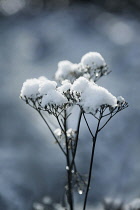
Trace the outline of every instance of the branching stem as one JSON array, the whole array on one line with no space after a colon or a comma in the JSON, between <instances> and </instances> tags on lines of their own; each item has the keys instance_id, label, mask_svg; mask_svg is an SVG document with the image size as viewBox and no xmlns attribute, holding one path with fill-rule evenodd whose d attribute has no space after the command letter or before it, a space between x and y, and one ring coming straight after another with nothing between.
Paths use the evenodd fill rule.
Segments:
<instances>
[{"instance_id":1,"label":"branching stem","mask_svg":"<svg viewBox=\"0 0 140 210\"><path fill-rule=\"evenodd\" d=\"M77 132L75 140L75 145L73 153L72 161L71 162L70 169L71 171L74 163L77 150L78 141L79 137L80 125L82 116L82 112L80 109L80 112L77 126L77 131L76 129Z\"/></svg>"},{"instance_id":2,"label":"branching stem","mask_svg":"<svg viewBox=\"0 0 140 210\"><path fill-rule=\"evenodd\" d=\"M100 122L102 117L102 112L100 109L100 115L97 126L94 138L93 139L92 151L91 156L90 164L88 177L88 181L85 195L84 203L83 210L87 209L86 208L87 199L90 186L91 178L93 163L94 155L96 142L98 133L99 131ZM93 134L92 135L93 137Z\"/></svg>"},{"instance_id":3,"label":"branching stem","mask_svg":"<svg viewBox=\"0 0 140 210\"><path fill-rule=\"evenodd\" d=\"M58 140L52 130L48 123L42 114L40 110L36 109L39 114L49 129L51 133L55 139L61 150L66 157L66 153Z\"/></svg>"},{"instance_id":4,"label":"branching stem","mask_svg":"<svg viewBox=\"0 0 140 210\"><path fill-rule=\"evenodd\" d=\"M73 210L73 200L72 185L72 176L70 168L70 157L69 148L69 144L66 131L67 131L67 114L65 109L64 111L64 133L65 137L66 149L66 156L67 168L68 166L67 170L68 186L68 191L67 189L68 195L67 195L69 206L70 206L70 210Z\"/></svg>"}]
</instances>

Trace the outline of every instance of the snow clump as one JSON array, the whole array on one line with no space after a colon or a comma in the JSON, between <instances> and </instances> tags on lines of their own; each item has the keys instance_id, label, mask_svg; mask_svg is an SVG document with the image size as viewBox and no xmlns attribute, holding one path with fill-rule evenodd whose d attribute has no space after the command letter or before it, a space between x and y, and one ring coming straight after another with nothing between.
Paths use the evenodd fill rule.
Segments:
<instances>
[{"instance_id":1,"label":"snow clump","mask_svg":"<svg viewBox=\"0 0 140 210\"><path fill-rule=\"evenodd\" d=\"M22 87L20 96L23 98L35 98L37 96L39 87L39 80L35 78L31 79L28 79L24 82Z\"/></svg>"},{"instance_id":2,"label":"snow clump","mask_svg":"<svg viewBox=\"0 0 140 210\"><path fill-rule=\"evenodd\" d=\"M54 133L56 137L60 138L61 137L63 133L61 129L59 128L58 128L54 130Z\"/></svg>"},{"instance_id":3,"label":"snow clump","mask_svg":"<svg viewBox=\"0 0 140 210\"><path fill-rule=\"evenodd\" d=\"M63 82L62 80L62 85L56 89L61 92L61 93L66 92L71 89L72 84L71 84L69 80L64 80Z\"/></svg>"},{"instance_id":4,"label":"snow clump","mask_svg":"<svg viewBox=\"0 0 140 210\"><path fill-rule=\"evenodd\" d=\"M44 95L42 99L41 106L45 108L47 105L52 105L61 106L66 103L67 103L67 99L59 92L55 90L50 90L52 91L49 91L47 95Z\"/></svg>"},{"instance_id":5,"label":"snow clump","mask_svg":"<svg viewBox=\"0 0 140 210\"><path fill-rule=\"evenodd\" d=\"M81 64L85 67L90 67L96 69L94 68L99 68L105 66L106 64L104 58L101 56L102 55L96 52L90 52L88 53L83 56L81 60Z\"/></svg>"},{"instance_id":6,"label":"snow clump","mask_svg":"<svg viewBox=\"0 0 140 210\"><path fill-rule=\"evenodd\" d=\"M79 102L77 99L77 104L79 104L83 108L86 113L91 113L95 114L97 109L102 105L107 105L113 107L117 106L117 98L111 94L108 90L102 87L97 85L93 82L89 82L86 78L82 77L81 77L75 81L72 86L71 90L74 94L76 98L77 97L77 93L79 93Z\"/></svg>"},{"instance_id":7,"label":"snow clump","mask_svg":"<svg viewBox=\"0 0 140 210\"><path fill-rule=\"evenodd\" d=\"M89 80L94 79L92 80L97 81L97 79L104 75L106 75L109 73L108 70L107 65L103 57L99 53L95 52L88 52L90 53L86 53L81 59L81 62L77 64L75 64L67 60L60 61L58 64L58 68L55 75L55 79L60 82L61 82L66 79L70 80L72 83L77 79L82 76L88 79Z\"/></svg>"},{"instance_id":8,"label":"snow clump","mask_svg":"<svg viewBox=\"0 0 140 210\"><path fill-rule=\"evenodd\" d=\"M118 96L117 99L117 103L120 104L124 104L125 103L125 99L121 96Z\"/></svg>"},{"instance_id":9,"label":"snow clump","mask_svg":"<svg viewBox=\"0 0 140 210\"><path fill-rule=\"evenodd\" d=\"M71 128L69 128L66 133L68 138L74 139L76 135L76 131Z\"/></svg>"},{"instance_id":10,"label":"snow clump","mask_svg":"<svg viewBox=\"0 0 140 210\"><path fill-rule=\"evenodd\" d=\"M67 98L62 95L60 91L57 90L57 83L54 81L48 80L48 79L44 77L41 77L37 79L36 78L32 79L29 79L24 82L21 91L21 95L20 93L21 98L26 99L38 100L39 104L44 108L48 105L52 105L61 106L65 103L67 103Z\"/></svg>"},{"instance_id":11,"label":"snow clump","mask_svg":"<svg viewBox=\"0 0 140 210\"><path fill-rule=\"evenodd\" d=\"M56 80L61 81L62 81L66 79L71 79L73 78L75 73L79 71L79 66L78 64L74 64L71 62L67 60L63 60L65 61L60 61L58 64L58 68L55 75Z\"/></svg>"},{"instance_id":12,"label":"snow clump","mask_svg":"<svg viewBox=\"0 0 140 210\"><path fill-rule=\"evenodd\" d=\"M58 69L56 72L55 77L58 82L61 82L61 84L58 88L57 82L49 80L45 77L39 77L38 79L34 78L35 79L29 79L24 82L21 91L21 98L27 102L28 104L32 103L36 108L48 111L50 113L55 113L57 108L64 109L70 106L78 105L87 113L96 114L99 108L104 105L110 108L120 107L125 106L125 100L121 95L117 98L111 94L108 90L94 83L102 76L108 74L108 71L106 63L103 57L99 53L95 52L90 52L82 56L81 63L77 64L73 64L73 63L67 60L60 61L58 64Z\"/></svg>"},{"instance_id":13,"label":"snow clump","mask_svg":"<svg viewBox=\"0 0 140 210\"><path fill-rule=\"evenodd\" d=\"M40 96L47 94L48 92L56 89L57 83L54 81L47 80L45 81L41 81L39 85L39 92Z\"/></svg>"}]
</instances>

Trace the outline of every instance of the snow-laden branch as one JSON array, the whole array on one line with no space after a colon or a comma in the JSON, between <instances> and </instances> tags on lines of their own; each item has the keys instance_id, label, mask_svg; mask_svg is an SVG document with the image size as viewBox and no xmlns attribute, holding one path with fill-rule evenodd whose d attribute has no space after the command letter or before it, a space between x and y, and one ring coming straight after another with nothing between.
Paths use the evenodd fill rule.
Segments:
<instances>
[{"instance_id":1,"label":"snow-laden branch","mask_svg":"<svg viewBox=\"0 0 140 210\"><path fill-rule=\"evenodd\" d=\"M129 106L122 96L116 97L106 89L96 84L96 81L100 79L101 77L109 74L110 72L104 59L98 52L89 52L82 57L80 63L76 64L66 60L58 62L58 68L55 74L56 81L52 81L44 77L35 78L26 80L23 84L20 95L20 98L37 111L49 129L56 142L65 156L66 160L67 182L65 187L67 198L67 204L65 207L66 210L74 210L74 201L73 192L75 188L79 194L83 194L85 191L83 210L85 210L90 186L93 163L94 158L95 146L98 134L117 113ZM78 171L76 162L77 150L79 144L80 128L82 118L85 122L85 124L91 136L92 142L92 146L91 159L89 165L89 171L87 177L82 176ZM80 114L74 117L77 118L77 124L76 129L69 128L68 123L70 116L72 116L74 106L79 106ZM45 112L55 117L58 127L53 131L44 115ZM94 129L91 127L86 117L86 114L90 114L97 123Z\"/></svg>"}]
</instances>

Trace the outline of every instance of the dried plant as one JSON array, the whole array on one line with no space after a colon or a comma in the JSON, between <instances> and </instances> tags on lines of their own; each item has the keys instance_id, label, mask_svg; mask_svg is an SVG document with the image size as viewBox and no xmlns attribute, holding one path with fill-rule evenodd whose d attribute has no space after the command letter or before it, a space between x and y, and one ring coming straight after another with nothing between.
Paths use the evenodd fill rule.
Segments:
<instances>
[{"instance_id":1,"label":"dried plant","mask_svg":"<svg viewBox=\"0 0 140 210\"><path fill-rule=\"evenodd\" d=\"M104 59L99 53L91 52L83 56L79 64L74 64L69 61L62 61L58 63L58 69L55 75L56 81L51 81L44 77L41 77L37 79L29 79L24 82L22 87L20 96L23 101L37 111L49 129L56 142L60 148L66 159L67 184L65 186L65 194L67 198L67 202L64 209L74 210L74 198L73 194L74 190L77 190L79 194L85 194L83 209L84 210L86 209L88 195L90 186L93 162L96 141L99 133L116 114L124 109L128 106L123 97L120 96L116 98L106 89L100 86L95 83L103 76L108 75L110 72ZM80 127L82 117L84 119L92 140L92 151L89 166L88 176L86 177L82 175L78 172L75 159L76 157L79 139ZM76 129L69 128L68 125L69 118L72 113L75 106L79 107L79 114L77 118L77 124ZM45 113L54 116L57 122L58 126L57 130L52 130L49 120L45 117ZM90 127L86 114L90 114L96 122L96 126L94 130Z\"/></svg>"}]
</instances>

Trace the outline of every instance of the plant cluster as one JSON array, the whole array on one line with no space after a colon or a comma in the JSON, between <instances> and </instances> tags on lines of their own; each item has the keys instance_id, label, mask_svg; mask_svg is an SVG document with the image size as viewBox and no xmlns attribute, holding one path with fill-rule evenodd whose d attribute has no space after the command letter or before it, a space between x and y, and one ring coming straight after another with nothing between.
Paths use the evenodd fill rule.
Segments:
<instances>
[{"instance_id":1,"label":"plant cluster","mask_svg":"<svg viewBox=\"0 0 140 210\"><path fill-rule=\"evenodd\" d=\"M98 52L89 52L82 57L80 64L74 64L69 61L62 61L58 63L58 68L55 75L56 81L52 81L44 77L29 79L24 82L22 87L20 96L23 101L37 111L46 124L64 155L66 159L67 182L65 189L67 200L65 205L65 209L74 210L74 198L73 193L75 189L81 194L85 195L83 207L83 210L86 210L87 199L90 186L95 146L98 134L116 114L126 108L128 105L122 96L116 97L111 94L108 90L96 84L96 83L101 77L109 74L110 72L104 59ZM80 127L81 119L83 118L90 134L91 135L92 145L91 159L89 165L89 171L86 179L77 171L76 157L79 139ZM76 129L68 128L69 117L72 113L75 106L79 107ZM46 116L45 118L45 113L54 116L57 122L58 126L55 130L52 129ZM86 117L89 113L96 121L96 126L93 130L90 126Z\"/></svg>"}]
</instances>

